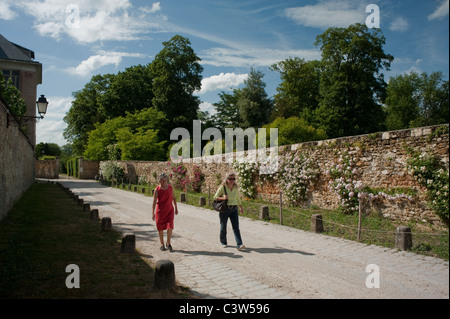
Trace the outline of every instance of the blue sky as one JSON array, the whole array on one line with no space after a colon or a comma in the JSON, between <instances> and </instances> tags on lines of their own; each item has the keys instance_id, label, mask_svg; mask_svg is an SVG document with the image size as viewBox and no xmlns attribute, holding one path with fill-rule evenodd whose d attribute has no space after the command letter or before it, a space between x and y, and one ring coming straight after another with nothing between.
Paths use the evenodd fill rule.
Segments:
<instances>
[{"instance_id":1,"label":"blue sky","mask_svg":"<svg viewBox=\"0 0 450 319\"><path fill-rule=\"evenodd\" d=\"M313 0L309 1L291 0L225 0L219 1L191 0L187 1L163 0L155 1L128 0L0 0L0 33L10 41L35 51L36 61L43 63L43 84L38 86L38 95L45 94L50 103L47 115L37 125L37 142L50 142L62 145L66 143L61 133L66 126L62 119L72 103L72 92L82 89L94 74L117 73L132 65L150 63L162 48L162 42L167 41L176 34L188 37L204 68L202 90L197 93L202 101L201 109L212 111L212 103L219 101L218 92L240 87L252 67L264 73L267 93L273 96L280 81L279 74L270 70L269 65L290 57L300 57L307 60L320 59L320 53L314 45L315 37L330 27L344 27L357 22L364 23L371 12L365 12L368 5L375 4L379 7L380 26L386 38L385 51L395 57L389 72L385 72L386 78L413 71L430 73L440 70L448 80L449 68L449 0L405 1L377 0Z\"/></svg>"}]
</instances>

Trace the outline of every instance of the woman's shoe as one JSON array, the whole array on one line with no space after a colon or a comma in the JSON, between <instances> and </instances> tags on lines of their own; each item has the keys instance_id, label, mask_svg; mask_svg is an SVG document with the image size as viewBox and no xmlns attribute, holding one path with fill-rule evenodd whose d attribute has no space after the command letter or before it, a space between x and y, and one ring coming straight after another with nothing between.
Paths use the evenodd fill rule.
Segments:
<instances>
[{"instance_id":1,"label":"woman's shoe","mask_svg":"<svg viewBox=\"0 0 450 319\"><path fill-rule=\"evenodd\" d=\"M167 244L167 247L170 252L172 252L173 249L171 245L169 244Z\"/></svg>"},{"instance_id":2,"label":"woman's shoe","mask_svg":"<svg viewBox=\"0 0 450 319\"><path fill-rule=\"evenodd\" d=\"M160 248L161 251L165 251L166 249L164 245L163 244Z\"/></svg>"}]
</instances>

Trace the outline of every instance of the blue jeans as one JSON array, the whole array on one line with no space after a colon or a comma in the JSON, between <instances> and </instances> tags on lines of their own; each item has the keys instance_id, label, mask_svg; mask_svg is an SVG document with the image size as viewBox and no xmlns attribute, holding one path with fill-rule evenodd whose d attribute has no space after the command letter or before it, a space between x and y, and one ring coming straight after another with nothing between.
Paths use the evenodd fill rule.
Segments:
<instances>
[{"instance_id":1,"label":"blue jeans","mask_svg":"<svg viewBox=\"0 0 450 319\"><path fill-rule=\"evenodd\" d=\"M220 223L220 240L223 245L227 245L227 224L228 218L230 219L232 226L237 246L239 247L242 243L241 234L240 235L239 224L238 211L237 206L232 206L234 207L229 207L227 211L223 213L219 213Z\"/></svg>"}]
</instances>

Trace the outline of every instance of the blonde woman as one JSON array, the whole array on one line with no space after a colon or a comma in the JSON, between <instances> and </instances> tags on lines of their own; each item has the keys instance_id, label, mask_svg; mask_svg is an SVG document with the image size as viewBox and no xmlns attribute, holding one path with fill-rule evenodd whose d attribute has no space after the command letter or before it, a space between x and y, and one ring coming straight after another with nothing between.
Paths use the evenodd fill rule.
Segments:
<instances>
[{"instance_id":1,"label":"blonde woman","mask_svg":"<svg viewBox=\"0 0 450 319\"><path fill-rule=\"evenodd\" d=\"M236 183L236 175L233 173L229 173L224 183L220 186L215 195L213 199L220 200L228 200L228 211L219 214L220 222L220 241L223 247L227 247L227 225L228 219L230 219L232 226L238 250L241 250L245 248L243 244L241 236L239 226L238 205L242 215L243 211L243 207L238 186Z\"/></svg>"},{"instance_id":2,"label":"blonde woman","mask_svg":"<svg viewBox=\"0 0 450 319\"><path fill-rule=\"evenodd\" d=\"M159 179L160 185L157 186L154 192L153 204L152 209L152 219L156 221L156 225L159 235L161 245L160 249L163 251L167 249L172 253L172 249L171 242L172 232L174 228L174 214L178 215L178 211L177 207L176 198L173 192L172 186L169 183L167 174L163 173L159 175ZM167 230L167 246L164 245L164 230Z\"/></svg>"}]
</instances>

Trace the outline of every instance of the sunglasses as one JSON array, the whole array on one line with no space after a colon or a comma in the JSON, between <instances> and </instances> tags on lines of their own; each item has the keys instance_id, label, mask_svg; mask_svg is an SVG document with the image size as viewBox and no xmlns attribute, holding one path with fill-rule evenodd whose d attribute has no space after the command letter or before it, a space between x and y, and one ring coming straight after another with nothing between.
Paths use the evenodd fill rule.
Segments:
<instances>
[{"instance_id":1,"label":"sunglasses","mask_svg":"<svg viewBox=\"0 0 450 319\"><path fill-rule=\"evenodd\" d=\"M232 180L236 180L236 178L229 178L227 179L231 181Z\"/></svg>"}]
</instances>

